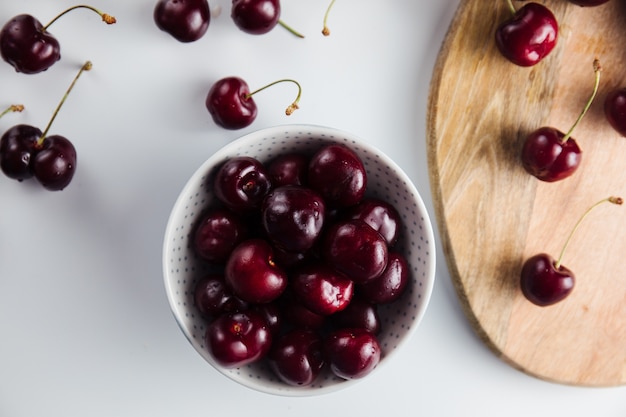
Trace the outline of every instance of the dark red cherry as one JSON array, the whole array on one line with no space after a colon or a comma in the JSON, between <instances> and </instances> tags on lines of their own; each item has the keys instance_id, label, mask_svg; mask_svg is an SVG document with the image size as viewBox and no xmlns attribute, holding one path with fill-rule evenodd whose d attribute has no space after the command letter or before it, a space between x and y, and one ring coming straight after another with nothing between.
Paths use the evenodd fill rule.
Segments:
<instances>
[{"instance_id":1,"label":"dark red cherry","mask_svg":"<svg viewBox=\"0 0 626 417\"><path fill-rule=\"evenodd\" d=\"M381 355L381 348L377 339L373 334L362 328L348 328L336 330L327 335L323 343L325 355L332 371L336 375L341 378L348 379L358 379L364 377L373 371L380 361Z\"/></svg>"},{"instance_id":2,"label":"dark red cherry","mask_svg":"<svg viewBox=\"0 0 626 417\"><path fill-rule=\"evenodd\" d=\"M168 33L180 42L188 43L193 42L201 38L206 32L209 26L210 20L210 8L207 0L159 0L156 5L153 14L154 20L158 28Z\"/></svg>"},{"instance_id":3,"label":"dark red cherry","mask_svg":"<svg viewBox=\"0 0 626 417\"><path fill-rule=\"evenodd\" d=\"M565 134L555 128L549 127L542 127L537 130L527 137L522 150L521 158L523 166L528 173L543 181L550 182L561 180L568 177L574 173L580 164L582 151L580 149L576 141L571 137L564 141Z\"/></svg>"},{"instance_id":4,"label":"dark red cherry","mask_svg":"<svg viewBox=\"0 0 626 417\"><path fill-rule=\"evenodd\" d=\"M320 373L323 368L325 363L322 348L322 340L320 336L313 331L304 329L295 329L283 335L275 341L268 355L269 364L272 369L281 380L289 385L298 386L307 386L313 383Z\"/></svg>"},{"instance_id":5,"label":"dark red cherry","mask_svg":"<svg viewBox=\"0 0 626 417\"><path fill-rule=\"evenodd\" d=\"M361 201L364 196L367 185L367 178L364 164L356 153L347 147L339 144L331 144L323 147L314 154L310 161L308 171L308 182L310 187L319 192L329 207L345 207L355 205Z\"/></svg>"},{"instance_id":6,"label":"dark red cherry","mask_svg":"<svg viewBox=\"0 0 626 417\"><path fill-rule=\"evenodd\" d=\"M307 182L306 178L308 166L308 159L305 155L294 153L290 153L281 155L270 161L267 165L267 173L274 187L277 187L285 185L296 185L305 186Z\"/></svg>"},{"instance_id":7,"label":"dark red cherry","mask_svg":"<svg viewBox=\"0 0 626 417\"><path fill-rule=\"evenodd\" d=\"M562 300L570 294L574 287L575 281L575 277L572 271L561 265L557 269L555 259L544 253L533 256L525 261L521 273L521 289L525 297L534 304L541 306L546 306L554 304Z\"/></svg>"},{"instance_id":8,"label":"dark red cherry","mask_svg":"<svg viewBox=\"0 0 626 417\"><path fill-rule=\"evenodd\" d=\"M194 304L204 318L212 319L224 313L247 310L248 304L234 295L231 290L227 287L223 275L211 274L200 279L194 288Z\"/></svg>"},{"instance_id":9,"label":"dark red cherry","mask_svg":"<svg viewBox=\"0 0 626 417\"><path fill-rule=\"evenodd\" d=\"M379 232L385 239L389 246L393 246L396 242L398 237L401 224L401 219L396 209L388 202L375 198L366 198L356 206L350 210L350 218L362 220L375 230Z\"/></svg>"},{"instance_id":10,"label":"dark red cherry","mask_svg":"<svg viewBox=\"0 0 626 417\"><path fill-rule=\"evenodd\" d=\"M248 211L259 208L263 200L271 188L271 183L267 175L264 165L259 161L251 157L241 156L231 158L221 165L216 174L213 185L216 197L228 207L237 212L241 212Z\"/></svg>"},{"instance_id":11,"label":"dark red cherry","mask_svg":"<svg viewBox=\"0 0 626 417\"><path fill-rule=\"evenodd\" d=\"M207 95L205 103L208 111L216 124L226 129L236 130L249 126L255 119L257 115L257 107L251 95L248 84L242 79L238 77L226 77L215 82L210 89Z\"/></svg>"},{"instance_id":12,"label":"dark red cherry","mask_svg":"<svg viewBox=\"0 0 626 417\"><path fill-rule=\"evenodd\" d=\"M406 259L400 252L389 252L387 266L381 275L366 282L359 285L357 290L361 297L370 302L376 304L380 304L392 302L396 300L403 294L407 287L410 277L410 268Z\"/></svg>"},{"instance_id":13,"label":"dark red cherry","mask_svg":"<svg viewBox=\"0 0 626 417\"><path fill-rule=\"evenodd\" d=\"M558 37L558 23L552 12L546 7L539 3L529 2L516 11L512 10L513 16L499 25L495 33L496 44L503 56L516 65L527 67L535 65L548 55L556 45Z\"/></svg>"},{"instance_id":14,"label":"dark red cherry","mask_svg":"<svg viewBox=\"0 0 626 417\"><path fill-rule=\"evenodd\" d=\"M251 307L251 309L257 312L263 317L267 324L268 328L272 334L274 336L278 335L282 329L283 319L282 311L279 307L277 302L272 302L270 303L256 304Z\"/></svg>"},{"instance_id":15,"label":"dark red cherry","mask_svg":"<svg viewBox=\"0 0 626 417\"><path fill-rule=\"evenodd\" d=\"M44 29L40 21L30 15L22 14L14 17L6 23L0 32L0 54L5 61L14 67L17 72L28 74L35 74L46 70L60 59L60 46L58 41L48 31Z\"/></svg>"},{"instance_id":16,"label":"dark red cherry","mask_svg":"<svg viewBox=\"0 0 626 417\"><path fill-rule=\"evenodd\" d=\"M366 282L381 275L387 266L388 258L388 247L383 237L362 220L350 220L333 224L325 234L322 247L323 258L334 268L341 272L359 284Z\"/></svg>"},{"instance_id":17,"label":"dark red cherry","mask_svg":"<svg viewBox=\"0 0 626 417\"><path fill-rule=\"evenodd\" d=\"M604 105L605 116L612 127L622 136L626 136L626 88L618 88L620 89L615 89L608 94L605 100Z\"/></svg>"},{"instance_id":18,"label":"dark red cherry","mask_svg":"<svg viewBox=\"0 0 626 417\"><path fill-rule=\"evenodd\" d=\"M283 292L287 285L287 275L274 261L272 248L268 242L262 239L255 238L243 241L233 250L227 262L225 270L226 281L237 297L251 303L268 303L278 298Z\"/></svg>"},{"instance_id":19,"label":"dark red cherry","mask_svg":"<svg viewBox=\"0 0 626 417\"><path fill-rule=\"evenodd\" d=\"M305 307L299 299L291 292L286 292L280 299L280 307L286 322L290 324L294 328L298 328L319 329L324 326L327 316L313 312L309 308Z\"/></svg>"},{"instance_id":20,"label":"dark red cherry","mask_svg":"<svg viewBox=\"0 0 626 417\"><path fill-rule=\"evenodd\" d=\"M231 17L238 28L247 33L257 35L266 33L273 29L278 24L280 19L281 9L279 0L233 0L231 12Z\"/></svg>"},{"instance_id":21,"label":"dark red cherry","mask_svg":"<svg viewBox=\"0 0 626 417\"><path fill-rule=\"evenodd\" d=\"M207 327L206 342L210 353L217 363L226 368L240 367L257 361L264 357L269 351L272 341L272 335L263 317L256 312L250 310L243 312L228 313L218 317Z\"/></svg>"},{"instance_id":22,"label":"dark red cherry","mask_svg":"<svg viewBox=\"0 0 626 417\"><path fill-rule=\"evenodd\" d=\"M324 224L325 208L323 199L315 192L308 188L292 185L277 187L269 193L264 200L261 207L261 217L264 228L270 240L276 245L290 252L304 252L312 247L320 235Z\"/></svg>"},{"instance_id":23,"label":"dark red cherry","mask_svg":"<svg viewBox=\"0 0 626 417\"><path fill-rule=\"evenodd\" d=\"M57 135L44 137L41 149L35 155L32 161L32 168L35 178L47 189L51 191L59 191L64 189L71 181L74 175L76 168L77 157L75 148L71 142L64 137Z\"/></svg>"},{"instance_id":24,"label":"dark red cherry","mask_svg":"<svg viewBox=\"0 0 626 417\"><path fill-rule=\"evenodd\" d=\"M193 247L196 253L202 258L207 261L218 264L225 263L235 246L241 242L247 235L247 228L243 221L238 214L224 208L214 208L202 216L201 220L196 227L193 237Z\"/></svg>"},{"instance_id":25,"label":"dark red cherry","mask_svg":"<svg viewBox=\"0 0 626 417\"><path fill-rule=\"evenodd\" d=\"M568 0L572 3L583 7L589 7L598 6L602 4L606 3L610 0Z\"/></svg>"},{"instance_id":26,"label":"dark red cherry","mask_svg":"<svg viewBox=\"0 0 626 417\"><path fill-rule=\"evenodd\" d=\"M350 303L354 293L354 283L344 275L323 264L318 263L304 266L294 273L290 278L291 288L297 299L301 301L304 306L316 314L324 316L330 315L342 310Z\"/></svg>"},{"instance_id":27,"label":"dark red cherry","mask_svg":"<svg viewBox=\"0 0 626 417\"><path fill-rule=\"evenodd\" d=\"M41 129L28 125L21 124L13 127L6 131L0 139L0 167L5 175L10 178L20 181L31 178L33 174L31 167L31 161L38 148L38 142L42 134Z\"/></svg>"},{"instance_id":28,"label":"dark red cherry","mask_svg":"<svg viewBox=\"0 0 626 417\"><path fill-rule=\"evenodd\" d=\"M362 328L375 335L379 333L381 329L381 323L376 304L371 303L362 299L362 298L355 296L344 310L338 312L332 316L331 321L335 328Z\"/></svg>"}]
</instances>

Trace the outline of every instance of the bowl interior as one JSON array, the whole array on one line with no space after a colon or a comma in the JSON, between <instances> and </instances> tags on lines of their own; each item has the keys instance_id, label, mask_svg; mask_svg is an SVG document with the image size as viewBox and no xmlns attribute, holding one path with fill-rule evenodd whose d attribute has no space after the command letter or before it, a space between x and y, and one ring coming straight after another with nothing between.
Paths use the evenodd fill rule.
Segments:
<instances>
[{"instance_id":1,"label":"bowl interior","mask_svg":"<svg viewBox=\"0 0 626 417\"><path fill-rule=\"evenodd\" d=\"M174 206L166 229L163 252L164 281L171 308L180 327L189 341L198 352L221 373L246 386L267 393L290 396L315 395L345 387L357 381L348 381L335 377L329 372L320 376L314 384L306 387L293 387L281 382L265 364L259 363L235 369L225 369L216 364L209 353L204 341L206 322L195 309L193 302L193 290L197 282L207 270L207 265L192 252L189 238L195 223L214 199L210 185L213 172L223 161L235 156L252 156L264 163L283 153L294 152L312 153L325 144L338 143L347 145L359 155L365 166L368 178L368 196L384 199L394 205L401 217L404 224L395 248L406 256L411 269L412 278L402 298L393 303L378 306L383 328L379 338L383 354L379 367L383 365L413 332L425 312L431 293L434 279L435 253L432 227L421 197L409 179L399 167L379 151L350 134L333 129L315 126L295 126L286 125L254 132L234 141L214 154L193 175L185 186Z\"/></svg>"}]
</instances>

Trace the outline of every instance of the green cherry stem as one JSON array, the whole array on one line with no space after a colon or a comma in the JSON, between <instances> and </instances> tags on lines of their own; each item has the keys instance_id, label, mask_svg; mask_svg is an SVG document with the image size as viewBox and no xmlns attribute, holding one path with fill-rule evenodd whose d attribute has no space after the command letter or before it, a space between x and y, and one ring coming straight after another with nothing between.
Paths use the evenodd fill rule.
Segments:
<instances>
[{"instance_id":1,"label":"green cherry stem","mask_svg":"<svg viewBox=\"0 0 626 417\"><path fill-rule=\"evenodd\" d=\"M327 22L330 11L333 6L336 0L332 0L327 8L327 9L324 16L322 33L325 37L330 35L330 30L328 27Z\"/></svg>"},{"instance_id":2,"label":"green cherry stem","mask_svg":"<svg viewBox=\"0 0 626 417\"><path fill-rule=\"evenodd\" d=\"M305 36L291 27L281 20L279 20L278 23L280 25L288 31L297 37L302 38L306 37Z\"/></svg>"},{"instance_id":3,"label":"green cherry stem","mask_svg":"<svg viewBox=\"0 0 626 417\"><path fill-rule=\"evenodd\" d=\"M255 94L268 88L279 83L286 82L290 82L295 84L298 89L298 93L296 99L289 105L285 111L285 114L289 116L296 110L299 108L298 104L301 97L302 89L300 84L296 81L292 79L280 79L251 92L246 95L246 99L250 98Z\"/></svg>"},{"instance_id":4,"label":"green cherry stem","mask_svg":"<svg viewBox=\"0 0 626 417\"><path fill-rule=\"evenodd\" d=\"M512 0L506 0L509 8L512 14L515 14L516 12L516 10L513 4Z\"/></svg>"},{"instance_id":5,"label":"green cherry stem","mask_svg":"<svg viewBox=\"0 0 626 417\"><path fill-rule=\"evenodd\" d=\"M586 210L582 216L579 219L570 233L559 255L558 259L555 264L555 268L558 270L561 264L563 256L574 234L580 225L583 221L590 213L593 209L602 204L607 202L618 205L622 205L624 200L620 197L616 197L612 196L601 200L597 202Z\"/></svg>"},{"instance_id":6,"label":"green cherry stem","mask_svg":"<svg viewBox=\"0 0 626 417\"><path fill-rule=\"evenodd\" d=\"M24 110L24 106L20 104L21 105L11 105L3 111L0 114L0 118L1 118L8 113L13 112L21 112Z\"/></svg>"},{"instance_id":7,"label":"green cherry stem","mask_svg":"<svg viewBox=\"0 0 626 417\"><path fill-rule=\"evenodd\" d=\"M584 108L573 125L562 139L561 142L565 143L571 136L574 130L578 125L581 121L591 106L597 94L599 87L600 79L600 75L602 68L598 59L596 58L593 62L593 67L595 75L595 82L593 91Z\"/></svg>"},{"instance_id":8,"label":"green cherry stem","mask_svg":"<svg viewBox=\"0 0 626 417\"><path fill-rule=\"evenodd\" d=\"M44 32L46 30L54 23L60 18L69 12L76 9L81 8L85 8L90 10L96 13L101 17L104 22L108 24L112 24L116 23L116 18L93 7L88 5L84 5L80 4L82 5L77 5L69 8L58 15L47 24L43 28Z\"/></svg>"},{"instance_id":9,"label":"green cherry stem","mask_svg":"<svg viewBox=\"0 0 626 417\"><path fill-rule=\"evenodd\" d=\"M74 87L77 81L84 71L89 71L92 67L91 61L87 61L80 69L74 78L72 82L59 103L46 127L44 131L38 140L37 145L41 146L47 135L53 122L57 116L61 108L69 95L71 91Z\"/></svg>"}]
</instances>

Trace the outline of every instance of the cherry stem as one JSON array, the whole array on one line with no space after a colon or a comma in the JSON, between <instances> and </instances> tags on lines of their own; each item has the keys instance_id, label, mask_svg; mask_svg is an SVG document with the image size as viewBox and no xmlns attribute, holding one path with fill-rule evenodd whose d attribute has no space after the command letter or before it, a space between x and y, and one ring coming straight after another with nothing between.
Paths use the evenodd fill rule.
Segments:
<instances>
[{"instance_id":1,"label":"cherry stem","mask_svg":"<svg viewBox=\"0 0 626 417\"><path fill-rule=\"evenodd\" d=\"M583 118L591 106L594 100L599 88L600 79L600 75L602 68L598 59L597 58L593 60L593 65L595 76L595 82L593 91L584 108L573 125L562 139L561 142L566 142L571 136L574 130Z\"/></svg>"},{"instance_id":2,"label":"cherry stem","mask_svg":"<svg viewBox=\"0 0 626 417\"><path fill-rule=\"evenodd\" d=\"M108 14L104 13L97 9L91 6L87 5L76 5L66 10L58 15L47 24L43 28L44 32L46 30L55 22L61 17L73 10L80 8L85 8L90 10L100 15L103 21L108 24L112 24L116 23L116 18Z\"/></svg>"},{"instance_id":3,"label":"cherry stem","mask_svg":"<svg viewBox=\"0 0 626 417\"><path fill-rule=\"evenodd\" d=\"M325 37L330 35L330 31L327 25L327 22L330 11L333 6L336 0L332 0L329 5L326 11L323 22L323 26L322 33Z\"/></svg>"},{"instance_id":4,"label":"cherry stem","mask_svg":"<svg viewBox=\"0 0 626 417\"><path fill-rule=\"evenodd\" d=\"M586 210L585 212L579 219L570 233L559 255L559 257L555 264L555 268L558 270L561 266L562 258L570 241L572 237L583 221L590 213L593 209L602 204L607 202L618 205L622 205L624 200L620 197L616 197L612 196L597 202Z\"/></svg>"},{"instance_id":5,"label":"cherry stem","mask_svg":"<svg viewBox=\"0 0 626 417\"><path fill-rule=\"evenodd\" d=\"M70 93L76 83L78 79L84 71L89 71L92 67L92 63L88 60L81 68L75 77L64 95L59 103L45 129L38 141L38 145L41 146L53 122L57 116L60 110Z\"/></svg>"},{"instance_id":6,"label":"cherry stem","mask_svg":"<svg viewBox=\"0 0 626 417\"><path fill-rule=\"evenodd\" d=\"M278 23L280 25L294 35L300 38L304 38L305 36L291 27L281 20L279 20Z\"/></svg>"},{"instance_id":7,"label":"cherry stem","mask_svg":"<svg viewBox=\"0 0 626 417\"><path fill-rule=\"evenodd\" d=\"M508 4L510 10L512 14L515 14L516 12L516 10L513 4L512 0L506 0Z\"/></svg>"},{"instance_id":8,"label":"cherry stem","mask_svg":"<svg viewBox=\"0 0 626 417\"><path fill-rule=\"evenodd\" d=\"M7 114L7 113L14 112L21 112L24 110L24 106L20 104L21 105L12 105L7 108L2 112L0 114L0 118Z\"/></svg>"},{"instance_id":9,"label":"cherry stem","mask_svg":"<svg viewBox=\"0 0 626 417\"><path fill-rule=\"evenodd\" d=\"M296 99L289 105L285 111L285 114L288 116L292 114L296 110L299 108L298 104L301 97L302 89L300 84L296 81L292 79L282 79L273 82L258 89L246 95L246 99L250 98L255 94L270 87L279 83L286 82L291 82L295 84L298 88L298 93Z\"/></svg>"}]
</instances>

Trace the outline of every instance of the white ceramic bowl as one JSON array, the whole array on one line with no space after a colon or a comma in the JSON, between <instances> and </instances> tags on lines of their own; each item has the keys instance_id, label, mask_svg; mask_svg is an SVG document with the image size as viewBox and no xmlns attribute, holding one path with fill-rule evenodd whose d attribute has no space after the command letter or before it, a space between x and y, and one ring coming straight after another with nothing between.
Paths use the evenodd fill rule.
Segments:
<instances>
[{"instance_id":1,"label":"white ceramic bowl","mask_svg":"<svg viewBox=\"0 0 626 417\"><path fill-rule=\"evenodd\" d=\"M365 378L375 378L376 370L391 360L395 353L411 336L424 315L431 295L435 272L435 249L432 227L421 197L409 178L395 163L378 150L351 134L331 128L309 125L286 125L261 130L241 137L216 152L193 174L183 189L172 210L165 233L163 253L164 282L171 309L185 336L202 357L224 375L245 386L266 393L288 396L305 396L322 394L349 386L359 380L346 381L333 376L330 371L322 375L309 387L293 387L281 382L263 362L234 369L225 369L215 362L208 351L204 340L206 323L193 304L193 289L197 280L203 276L204 263L195 256L190 245L190 234L198 217L214 199L208 180L214 169L229 158L240 155L252 156L263 162L287 152L312 152L325 144L338 143L347 145L359 155L365 166L368 178L367 196L380 198L394 204L404 223L396 248L406 256L413 276L402 298L391 304L378 306L383 328L379 338L382 350L381 360L377 368Z\"/></svg>"}]
</instances>

